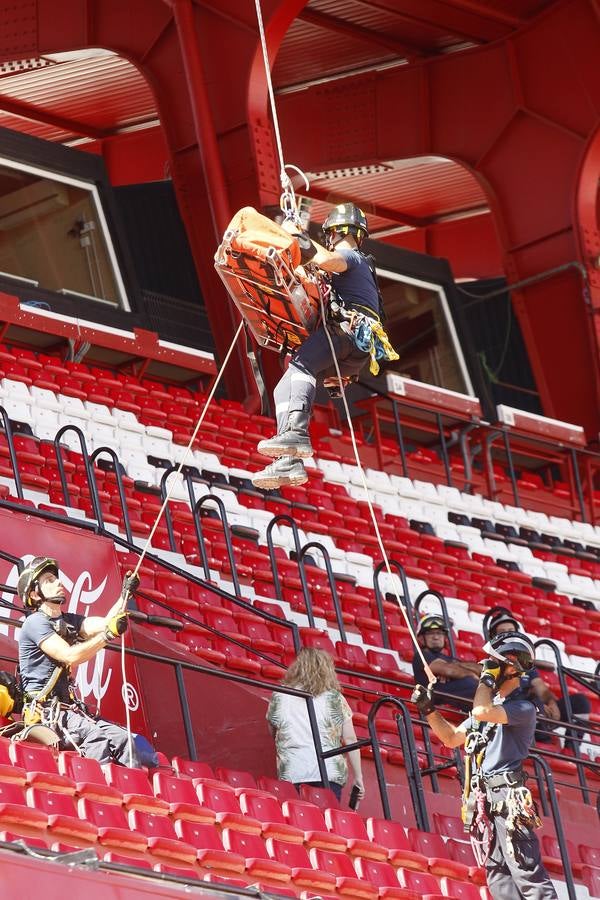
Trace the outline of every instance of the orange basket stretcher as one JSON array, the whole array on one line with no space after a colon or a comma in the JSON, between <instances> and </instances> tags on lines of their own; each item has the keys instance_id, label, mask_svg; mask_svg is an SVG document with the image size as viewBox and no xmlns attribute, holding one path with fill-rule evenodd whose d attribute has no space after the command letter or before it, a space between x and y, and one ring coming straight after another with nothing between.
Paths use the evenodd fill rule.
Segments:
<instances>
[{"instance_id":1,"label":"orange basket stretcher","mask_svg":"<svg viewBox=\"0 0 600 900\"><path fill-rule=\"evenodd\" d=\"M296 349L314 329L320 320L320 297L326 286L318 274L307 273L300 265L300 251L296 239L275 223L252 208L246 206L234 216L215 255L215 267L231 297L259 345L278 352Z\"/></svg>"}]
</instances>

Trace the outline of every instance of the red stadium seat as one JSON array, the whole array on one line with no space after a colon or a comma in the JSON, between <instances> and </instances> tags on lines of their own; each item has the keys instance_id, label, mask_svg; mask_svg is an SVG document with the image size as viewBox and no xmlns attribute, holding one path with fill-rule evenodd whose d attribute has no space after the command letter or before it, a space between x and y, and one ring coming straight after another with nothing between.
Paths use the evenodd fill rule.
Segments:
<instances>
[{"instance_id":1,"label":"red stadium seat","mask_svg":"<svg viewBox=\"0 0 600 900\"><path fill-rule=\"evenodd\" d=\"M60 773L72 779L75 784L75 791L78 796L107 803L114 803L121 806L123 802L123 795L117 788L107 785L101 765L97 760L80 756L78 753L66 751L60 754L58 760L58 766Z\"/></svg>"},{"instance_id":2,"label":"red stadium seat","mask_svg":"<svg viewBox=\"0 0 600 900\"><path fill-rule=\"evenodd\" d=\"M583 865L582 870L581 877L591 896L592 897L600 897L600 869L589 865Z\"/></svg>"},{"instance_id":3,"label":"red stadium seat","mask_svg":"<svg viewBox=\"0 0 600 900\"><path fill-rule=\"evenodd\" d=\"M40 829L46 828L48 823L47 816L43 811L28 807L25 794L22 787L15 783L8 783L0 782L0 826L11 829L21 827Z\"/></svg>"},{"instance_id":4,"label":"red stadium seat","mask_svg":"<svg viewBox=\"0 0 600 900\"><path fill-rule=\"evenodd\" d=\"M303 844L304 840L304 834L303 830L286 822L277 799L249 791L242 791L239 795L240 808L242 812L257 820L261 823L263 837Z\"/></svg>"},{"instance_id":5,"label":"red stadium seat","mask_svg":"<svg viewBox=\"0 0 600 900\"><path fill-rule=\"evenodd\" d=\"M320 871L312 867L307 850L301 845L269 839L265 842L270 857L288 866L291 872L294 885L320 894L335 890L336 880L334 875Z\"/></svg>"},{"instance_id":6,"label":"red stadium seat","mask_svg":"<svg viewBox=\"0 0 600 900\"><path fill-rule=\"evenodd\" d=\"M564 868L561 857L559 845L557 839L551 835L542 835L540 840L542 853L542 858L545 866L549 873L553 875L563 876ZM573 842L567 839L567 849L573 873L576 877L580 877L582 868L582 864L579 854L579 848L575 846ZM584 862L590 863L592 859L596 858L598 862L591 863L596 866L600 860L600 849L588 855Z\"/></svg>"},{"instance_id":7,"label":"red stadium seat","mask_svg":"<svg viewBox=\"0 0 600 900\"><path fill-rule=\"evenodd\" d=\"M178 837L172 824L166 816L143 811L133 808L129 813L129 824L131 829L147 838L148 848L153 854L184 862L189 864L196 860L196 848Z\"/></svg>"},{"instance_id":8,"label":"red stadium seat","mask_svg":"<svg viewBox=\"0 0 600 900\"><path fill-rule=\"evenodd\" d=\"M56 758L50 749L25 741L21 742L12 742L9 750L10 758L15 765L26 771L27 784L41 789L71 794L75 794L75 782L67 776L59 773Z\"/></svg>"},{"instance_id":9,"label":"red stadium seat","mask_svg":"<svg viewBox=\"0 0 600 900\"><path fill-rule=\"evenodd\" d=\"M308 847L335 851L346 851L347 843L343 837L330 833L327 829L323 814L319 808L302 800L288 800L282 804L283 813L289 823L304 831L305 842Z\"/></svg>"},{"instance_id":10,"label":"red stadium seat","mask_svg":"<svg viewBox=\"0 0 600 900\"><path fill-rule=\"evenodd\" d=\"M178 776L186 776L190 778L215 778L212 768L207 763L189 760L175 755L172 760L172 765Z\"/></svg>"},{"instance_id":11,"label":"red stadium seat","mask_svg":"<svg viewBox=\"0 0 600 900\"><path fill-rule=\"evenodd\" d=\"M453 839L449 839L446 843L446 849L448 856L452 859L469 867L469 879L479 886L485 885L486 882L485 869L477 865L472 848L471 844L464 841L460 841Z\"/></svg>"},{"instance_id":12,"label":"red stadium seat","mask_svg":"<svg viewBox=\"0 0 600 900\"><path fill-rule=\"evenodd\" d=\"M286 800L299 800L299 795L292 783L288 781L284 781L270 777L261 775L257 779L257 784L260 789L276 796L280 803Z\"/></svg>"},{"instance_id":13,"label":"red stadium seat","mask_svg":"<svg viewBox=\"0 0 600 900\"><path fill-rule=\"evenodd\" d=\"M122 865L134 866L141 869L152 870L152 865L149 860L136 856L130 856L123 854L115 853L109 850L103 853L102 858L103 862L114 863Z\"/></svg>"},{"instance_id":14,"label":"red stadium seat","mask_svg":"<svg viewBox=\"0 0 600 900\"><path fill-rule=\"evenodd\" d=\"M414 900L415 896L414 892L400 886L395 868L387 862L358 858L355 862L355 867L358 875L372 884L378 889L379 897L391 900Z\"/></svg>"},{"instance_id":15,"label":"red stadium seat","mask_svg":"<svg viewBox=\"0 0 600 900\"><path fill-rule=\"evenodd\" d=\"M217 767L214 769L216 778L224 782L234 788L251 789L257 789L256 779L248 772L240 770L236 770L223 767Z\"/></svg>"},{"instance_id":16,"label":"red stadium seat","mask_svg":"<svg viewBox=\"0 0 600 900\"><path fill-rule=\"evenodd\" d=\"M300 795L301 799L317 806L324 810L328 808L339 808L340 804L335 795L329 788L311 786L303 783L300 787Z\"/></svg>"},{"instance_id":17,"label":"red stadium seat","mask_svg":"<svg viewBox=\"0 0 600 900\"><path fill-rule=\"evenodd\" d=\"M310 859L314 866L335 876L336 880L336 892L342 896L348 895L363 900L375 900L379 895L378 889L367 881L358 877L349 856L343 853L313 848L310 852Z\"/></svg>"},{"instance_id":18,"label":"red stadium seat","mask_svg":"<svg viewBox=\"0 0 600 900\"><path fill-rule=\"evenodd\" d=\"M445 897L454 898L454 900L481 900L481 894L478 886L470 882L462 881L444 876L440 880L440 885L442 893Z\"/></svg>"},{"instance_id":19,"label":"red stadium seat","mask_svg":"<svg viewBox=\"0 0 600 900\"><path fill-rule=\"evenodd\" d=\"M200 865L226 872L235 873L243 873L245 868L245 861L242 856L225 850L218 831L216 827L209 824L192 822L184 820L177 820L174 825L177 836L196 849L196 857Z\"/></svg>"},{"instance_id":20,"label":"red stadium seat","mask_svg":"<svg viewBox=\"0 0 600 900\"><path fill-rule=\"evenodd\" d=\"M408 834L414 849L428 858L429 862L428 868L431 873L438 876L446 876L460 880L469 880L469 867L461 863L448 858L448 854L443 840L440 835L429 832L423 832L416 829L410 828Z\"/></svg>"},{"instance_id":21,"label":"red stadium seat","mask_svg":"<svg viewBox=\"0 0 600 900\"><path fill-rule=\"evenodd\" d=\"M144 836L131 831L124 810L113 804L104 804L94 800L83 798L78 801L79 818L90 822L98 828L98 842L105 846L144 852L147 847L147 840Z\"/></svg>"},{"instance_id":22,"label":"red stadium seat","mask_svg":"<svg viewBox=\"0 0 600 900\"><path fill-rule=\"evenodd\" d=\"M10 754L10 748L12 743L9 739L0 737L0 780L5 783L11 782L23 786L26 782L26 773L23 767L15 765Z\"/></svg>"},{"instance_id":23,"label":"red stadium seat","mask_svg":"<svg viewBox=\"0 0 600 900\"><path fill-rule=\"evenodd\" d=\"M134 769L110 763L103 767L107 783L123 793L123 804L127 810L134 809L165 815L169 814L169 806L167 802L154 796L151 786L145 773L142 769Z\"/></svg>"},{"instance_id":24,"label":"red stadium seat","mask_svg":"<svg viewBox=\"0 0 600 900\"><path fill-rule=\"evenodd\" d=\"M412 870L401 867L398 870L398 878L402 887L412 891L419 895L432 895L436 897L441 896L440 886L435 876L430 873Z\"/></svg>"},{"instance_id":25,"label":"red stadium seat","mask_svg":"<svg viewBox=\"0 0 600 900\"><path fill-rule=\"evenodd\" d=\"M156 863L152 868L155 872L173 875L179 878L185 878L193 881L201 879L201 874L195 869L190 866L183 866L169 865L162 863Z\"/></svg>"},{"instance_id":26,"label":"red stadium seat","mask_svg":"<svg viewBox=\"0 0 600 900\"><path fill-rule=\"evenodd\" d=\"M438 812L434 812L433 817L437 833L443 836L452 838L463 841L468 840L468 833L466 832L461 818L456 816L445 815Z\"/></svg>"},{"instance_id":27,"label":"red stadium seat","mask_svg":"<svg viewBox=\"0 0 600 900\"><path fill-rule=\"evenodd\" d=\"M422 871L428 871L428 857L414 850L402 826L398 823L383 819L373 818L368 818L366 824L369 837L387 849L389 856L389 861L395 865Z\"/></svg>"},{"instance_id":28,"label":"red stadium seat","mask_svg":"<svg viewBox=\"0 0 600 900\"><path fill-rule=\"evenodd\" d=\"M187 778L182 778L163 772L155 772L153 776L153 785L155 797L168 803L169 807L169 813L173 819L185 819L189 821L204 822L211 824L215 823L216 815L214 811L201 805L195 788L191 780Z\"/></svg>"},{"instance_id":29,"label":"red stadium seat","mask_svg":"<svg viewBox=\"0 0 600 900\"><path fill-rule=\"evenodd\" d=\"M227 850L245 857L245 870L250 877L287 882L291 879L292 872L288 865L270 857L264 842L260 836L252 834L244 833L225 828L222 833L223 845Z\"/></svg>"},{"instance_id":30,"label":"red stadium seat","mask_svg":"<svg viewBox=\"0 0 600 900\"><path fill-rule=\"evenodd\" d=\"M363 820L358 813L349 810L327 809L324 815L327 826L330 831L346 838L348 850L352 855L385 862L388 858L388 849L369 839L367 831Z\"/></svg>"},{"instance_id":31,"label":"red stadium seat","mask_svg":"<svg viewBox=\"0 0 600 900\"><path fill-rule=\"evenodd\" d=\"M47 813L48 821L48 828L53 835L63 836L68 840L79 842L96 842L98 835L97 829L92 823L79 819L74 801L70 795L33 788L28 788L26 794L28 807Z\"/></svg>"},{"instance_id":32,"label":"red stadium seat","mask_svg":"<svg viewBox=\"0 0 600 900\"><path fill-rule=\"evenodd\" d=\"M238 800L233 789L225 786L218 787L213 784L208 784L200 782L197 788L201 804L216 812L216 820L220 826L230 828L249 833L261 834L261 823L249 816L242 814Z\"/></svg>"}]
</instances>

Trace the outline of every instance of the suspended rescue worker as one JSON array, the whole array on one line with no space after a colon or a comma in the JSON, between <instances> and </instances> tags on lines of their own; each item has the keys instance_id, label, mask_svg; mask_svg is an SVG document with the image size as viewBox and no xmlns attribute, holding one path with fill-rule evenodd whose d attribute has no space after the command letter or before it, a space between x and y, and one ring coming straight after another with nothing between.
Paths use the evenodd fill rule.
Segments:
<instances>
[{"instance_id":1,"label":"suspended rescue worker","mask_svg":"<svg viewBox=\"0 0 600 900\"><path fill-rule=\"evenodd\" d=\"M125 577L121 595L105 617L85 616L61 611L67 595L60 578L58 563L49 557L35 557L24 569L19 577L17 590L27 614L21 629L19 644L19 667L24 701L23 718L25 726L41 723L54 730L59 736L61 749L77 749L82 755L96 759L101 763L117 762L135 767L141 767L134 745L130 762L127 730L100 717L90 715L85 706L77 697L69 675L71 667L89 660L128 629L128 619L125 609L129 596L139 586L139 578L128 573Z\"/></svg>"},{"instance_id":2,"label":"suspended rescue worker","mask_svg":"<svg viewBox=\"0 0 600 900\"><path fill-rule=\"evenodd\" d=\"M495 900L556 900L557 894L542 862L538 840L534 830L541 824L530 791L525 785L526 776L522 766L534 740L536 708L521 689L520 679L534 664L533 647L523 635L513 632L494 637L483 648L490 655L481 662L482 670L470 717L456 727L436 710L432 690L418 684L411 698L438 738L449 748L465 745L465 802L463 806L463 818L479 862L485 865L488 889Z\"/></svg>"},{"instance_id":3,"label":"suspended rescue worker","mask_svg":"<svg viewBox=\"0 0 600 900\"><path fill-rule=\"evenodd\" d=\"M332 295L330 299L327 325L342 377L354 381L367 361L371 360L371 373L378 374L380 359L395 360L398 356L390 345L382 325L383 310L381 295L377 284L373 260L361 251L362 242L368 235L367 219L363 211L352 203L343 203L333 209L323 224L326 248L311 240L307 234L298 234L296 225L287 219L282 225L298 238L304 264L310 263L330 275ZM285 373L273 390L278 434L257 444L259 452L276 460L251 478L254 486L265 489L275 489L285 485L301 485L309 479L302 460L313 455L308 429L319 377L327 383L333 381L340 392L328 336L322 324L304 342L292 358Z\"/></svg>"}]
</instances>

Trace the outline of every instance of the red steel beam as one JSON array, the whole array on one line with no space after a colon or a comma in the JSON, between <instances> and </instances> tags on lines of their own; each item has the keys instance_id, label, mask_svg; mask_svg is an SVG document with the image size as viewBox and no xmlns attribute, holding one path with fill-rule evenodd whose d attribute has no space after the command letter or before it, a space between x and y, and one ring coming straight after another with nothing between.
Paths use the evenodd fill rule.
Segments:
<instances>
[{"instance_id":1,"label":"red steel beam","mask_svg":"<svg viewBox=\"0 0 600 900\"><path fill-rule=\"evenodd\" d=\"M61 116L36 105L0 94L0 110L18 117L55 127L68 133L77 134L99 140L108 136L110 132L104 129L97 128L87 123Z\"/></svg>"},{"instance_id":2,"label":"red steel beam","mask_svg":"<svg viewBox=\"0 0 600 900\"><path fill-rule=\"evenodd\" d=\"M423 48L385 35L371 29L365 28L349 21L305 7L298 16L303 20L321 28L346 35L358 40L370 43L385 49L408 59L423 56L425 52Z\"/></svg>"}]
</instances>

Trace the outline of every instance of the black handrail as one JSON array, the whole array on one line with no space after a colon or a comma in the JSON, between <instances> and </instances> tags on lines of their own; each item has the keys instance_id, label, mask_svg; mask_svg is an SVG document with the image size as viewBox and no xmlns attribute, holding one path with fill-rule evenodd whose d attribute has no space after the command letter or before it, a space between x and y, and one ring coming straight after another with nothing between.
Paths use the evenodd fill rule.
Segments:
<instances>
[{"instance_id":1,"label":"black handrail","mask_svg":"<svg viewBox=\"0 0 600 900\"><path fill-rule=\"evenodd\" d=\"M566 714L566 721L571 728L574 725L572 708L567 685L560 652L556 644L550 639L544 638L536 641L534 645L536 649L541 646L546 646L550 648L555 658L556 669ZM584 767L578 764L577 769L578 779L583 801L588 805L590 802L589 790L586 777ZM578 740L573 740L573 749L576 759L581 760L580 748Z\"/></svg>"},{"instance_id":2,"label":"black handrail","mask_svg":"<svg viewBox=\"0 0 600 900\"><path fill-rule=\"evenodd\" d=\"M272 518L266 530L266 539L276 593L276 597L280 602L284 602L272 535L273 528L281 522L286 524L291 529L294 541L296 558L306 611L310 627L315 628L315 622L311 597L306 578L304 567L301 560L302 550L299 537L299 531L296 521L290 516L286 514L278 514Z\"/></svg>"},{"instance_id":3,"label":"black handrail","mask_svg":"<svg viewBox=\"0 0 600 900\"><path fill-rule=\"evenodd\" d=\"M346 634L341 606L336 584L335 577L331 564L331 559L328 551L324 545L319 541L313 540L305 544L302 548L297 562L304 568L304 558L309 550L315 549L321 552L324 561L335 612L338 629L342 641L346 643Z\"/></svg>"},{"instance_id":4,"label":"black handrail","mask_svg":"<svg viewBox=\"0 0 600 900\"><path fill-rule=\"evenodd\" d=\"M24 500L24 495L20 474L18 466L18 462L14 445L12 424L4 407L0 405L0 415L2 419L4 431L6 435L9 454L17 495L19 499Z\"/></svg>"},{"instance_id":5,"label":"black handrail","mask_svg":"<svg viewBox=\"0 0 600 900\"><path fill-rule=\"evenodd\" d=\"M123 481L121 470L121 464L115 451L109 447L103 446L94 450L90 457L90 461L93 465L101 454L108 454L113 464L117 485L127 540L133 544L133 538L125 491Z\"/></svg>"},{"instance_id":6,"label":"black handrail","mask_svg":"<svg viewBox=\"0 0 600 900\"><path fill-rule=\"evenodd\" d=\"M63 449L60 443L60 439L66 432L71 431L77 435L81 448L81 453L85 470L94 516L100 527L104 530L104 521L95 477L88 453L84 434L80 428L72 424L68 424L59 429L54 439L54 445L63 495L67 506L71 506L70 494L64 468L64 464L62 456Z\"/></svg>"},{"instance_id":7,"label":"black handrail","mask_svg":"<svg viewBox=\"0 0 600 900\"><path fill-rule=\"evenodd\" d=\"M204 571L205 578L210 581L210 564L203 532L199 510L196 505L197 501L194 489L195 480L191 472L187 472L185 477L186 487L187 485L190 504L190 508L192 512L197 543L200 554L202 567Z\"/></svg>"},{"instance_id":8,"label":"black handrail","mask_svg":"<svg viewBox=\"0 0 600 900\"><path fill-rule=\"evenodd\" d=\"M383 645L384 649L391 649L389 641L389 634L383 606L383 599L379 581L382 571L388 572L386 562L382 561L375 567L373 578L375 597L382 637ZM389 565L390 569L396 569L398 577L400 578L403 593L402 600L410 622L414 625L414 619L407 578L404 568L401 563L393 559L389 559Z\"/></svg>"},{"instance_id":9,"label":"black handrail","mask_svg":"<svg viewBox=\"0 0 600 900\"><path fill-rule=\"evenodd\" d=\"M545 781L557 838L560 850L569 900L576 900L577 896L567 845L559 809L553 775L547 763L540 755L532 751L530 755L538 772L541 768ZM543 790L540 790L540 795L543 795Z\"/></svg>"},{"instance_id":10,"label":"black handrail","mask_svg":"<svg viewBox=\"0 0 600 900\"><path fill-rule=\"evenodd\" d=\"M428 588L420 593L415 602L414 606L415 614L419 613L421 602L428 596L433 596L438 600L442 613L442 617L446 628L450 653L454 658L456 655L456 651L453 634L452 623L448 613L446 601L444 597L439 591Z\"/></svg>"},{"instance_id":11,"label":"black handrail","mask_svg":"<svg viewBox=\"0 0 600 900\"><path fill-rule=\"evenodd\" d=\"M201 508L209 502L215 503L218 509L222 524L231 574L235 595L239 597L242 593L237 570L237 566L227 514L226 508L221 498L215 495L208 493L197 500L194 507L194 514L198 514Z\"/></svg>"},{"instance_id":12,"label":"black handrail","mask_svg":"<svg viewBox=\"0 0 600 900\"><path fill-rule=\"evenodd\" d=\"M176 544L173 525L171 511L167 502L164 507L163 513L166 524L169 540L169 545L171 552L179 552ZM160 482L160 492L161 500L164 504L168 493L167 480L170 474L179 471L177 466L171 466L165 469Z\"/></svg>"}]
</instances>

